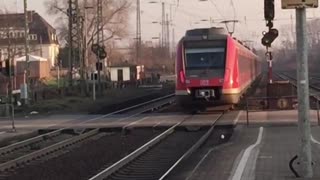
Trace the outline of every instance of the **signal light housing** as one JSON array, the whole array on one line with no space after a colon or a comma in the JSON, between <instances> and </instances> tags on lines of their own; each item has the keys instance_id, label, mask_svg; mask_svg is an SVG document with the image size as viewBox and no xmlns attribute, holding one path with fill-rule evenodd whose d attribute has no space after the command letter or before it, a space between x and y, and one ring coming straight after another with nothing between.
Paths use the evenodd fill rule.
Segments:
<instances>
[{"instance_id":1,"label":"signal light housing","mask_svg":"<svg viewBox=\"0 0 320 180\"><path fill-rule=\"evenodd\" d=\"M273 20L275 15L275 11L274 0L264 0L264 13L265 19L269 21Z\"/></svg>"},{"instance_id":2,"label":"signal light housing","mask_svg":"<svg viewBox=\"0 0 320 180\"><path fill-rule=\"evenodd\" d=\"M276 38L278 37L279 33L277 29L270 29L269 32L265 33L261 41L262 44L267 47L271 47L271 45Z\"/></svg>"}]
</instances>

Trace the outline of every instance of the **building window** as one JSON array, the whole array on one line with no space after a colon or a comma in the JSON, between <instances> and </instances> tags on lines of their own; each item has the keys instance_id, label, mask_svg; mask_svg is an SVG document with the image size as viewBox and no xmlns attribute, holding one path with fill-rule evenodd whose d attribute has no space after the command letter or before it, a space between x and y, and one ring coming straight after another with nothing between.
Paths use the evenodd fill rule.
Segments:
<instances>
[{"instance_id":1,"label":"building window","mask_svg":"<svg viewBox=\"0 0 320 180\"><path fill-rule=\"evenodd\" d=\"M30 34L29 36L29 40L37 40L37 35L35 34Z\"/></svg>"},{"instance_id":2,"label":"building window","mask_svg":"<svg viewBox=\"0 0 320 180\"><path fill-rule=\"evenodd\" d=\"M4 32L2 33L1 34L1 38L3 39L7 39L8 38L8 34Z\"/></svg>"}]
</instances>

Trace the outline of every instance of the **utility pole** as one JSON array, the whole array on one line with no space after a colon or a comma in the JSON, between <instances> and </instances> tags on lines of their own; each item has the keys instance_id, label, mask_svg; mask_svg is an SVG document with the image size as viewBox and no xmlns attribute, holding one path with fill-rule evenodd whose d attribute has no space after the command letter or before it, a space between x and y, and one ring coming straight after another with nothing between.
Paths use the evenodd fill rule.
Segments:
<instances>
[{"instance_id":1,"label":"utility pole","mask_svg":"<svg viewBox=\"0 0 320 180\"><path fill-rule=\"evenodd\" d=\"M86 66L85 51L86 53L86 44L84 30L86 27L84 23L85 13L86 9L84 7L84 12L81 12L78 2L77 5L77 21L78 43L77 41L78 46L78 50L80 67L80 81L81 91L82 95L86 95L88 91L87 90L88 85L87 85Z\"/></svg>"},{"instance_id":2,"label":"utility pole","mask_svg":"<svg viewBox=\"0 0 320 180\"><path fill-rule=\"evenodd\" d=\"M104 48L103 43L104 40L102 39L103 37L103 27L102 18L103 20L102 13L102 0L98 0L97 9L97 43L98 45L102 45ZM101 79L101 75L102 65L101 60L98 54L97 59L97 64L98 78L98 89L99 95L102 95Z\"/></svg>"},{"instance_id":3,"label":"utility pole","mask_svg":"<svg viewBox=\"0 0 320 180\"><path fill-rule=\"evenodd\" d=\"M8 109L11 109L10 114L12 126L12 131L15 132L16 132L14 117L14 111L13 94L13 77L12 75L14 71L14 54L12 54L11 43L10 36L9 39L9 46L7 50L8 54L8 59L6 65L9 69L8 73L9 77L8 91L9 93L9 105Z\"/></svg>"},{"instance_id":4,"label":"utility pole","mask_svg":"<svg viewBox=\"0 0 320 180\"><path fill-rule=\"evenodd\" d=\"M93 9L93 7L89 7L88 4L87 0L85 0L84 3L84 17L83 34L83 42L84 56L83 61L84 71L85 71L84 73L86 77L86 91L89 92L89 88L87 80L89 70L88 67L89 63L88 56L88 37L87 39L88 33L88 15L87 10L89 9Z\"/></svg>"},{"instance_id":5,"label":"utility pole","mask_svg":"<svg viewBox=\"0 0 320 180\"><path fill-rule=\"evenodd\" d=\"M72 29L73 15L72 10L73 0L69 0L68 2L69 6L68 11L68 56L69 74L69 85L70 87L73 86L73 72L72 74L73 68L73 50L72 33Z\"/></svg>"},{"instance_id":6,"label":"utility pole","mask_svg":"<svg viewBox=\"0 0 320 180\"><path fill-rule=\"evenodd\" d=\"M136 17L136 24L137 22L136 27L136 63L140 64L141 50L141 11L140 0L137 0L137 4L136 7L137 5L136 14L137 12Z\"/></svg>"},{"instance_id":7,"label":"utility pole","mask_svg":"<svg viewBox=\"0 0 320 180\"><path fill-rule=\"evenodd\" d=\"M83 43L83 47L85 52L84 53L84 59L83 64L84 62L84 67L86 70L86 75L89 71L88 66L89 65L88 54L88 37L87 39L88 33L88 15L87 11L88 9L92 9L95 7L90 6L89 8L87 0L85 0L84 3L84 25L83 32L84 30ZM96 87L95 78L95 72L94 67L93 65L93 70L91 74L93 78L91 79L93 80L92 87L92 97L94 102L96 99L96 94L95 85ZM87 83L86 84L87 92L89 92L89 87Z\"/></svg>"},{"instance_id":8,"label":"utility pole","mask_svg":"<svg viewBox=\"0 0 320 180\"><path fill-rule=\"evenodd\" d=\"M170 55L171 60L174 56L175 48L174 49L175 45L175 43L174 40L175 42L174 32L175 34L174 30L175 32L173 21L172 5L171 3L170 8L170 24L172 33L171 36Z\"/></svg>"},{"instance_id":9,"label":"utility pole","mask_svg":"<svg viewBox=\"0 0 320 180\"><path fill-rule=\"evenodd\" d=\"M166 3L162 2L162 20L161 24L162 28L162 34L161 32L162 37L161 42L161 48L163 49L165 46L165 40L166 36L165 34L166 30L165 25L166 24L165 21L165 4Z\"/></svg>"},{"instance_id":10,"label":"utility pole","mask_svg":"<svg viewBox=\"0 0 320 180\"><path fill-rule=\"evenodd\" d=\"M175 54L175 28L172 28L172 58L174 58Z\"/></svg>"},{"instance_id":11,"label":"utility pole","mask_svg":"<svg viewBox=\"0 0 320 180\"><path fill-rule=\"evenodd\" d=\"M80 85L82 94L84 94L85 90L85 85L86 87L84 74L85 72L84 70L85 66L84 62L83 41L83 18L80 11L78 0L69 0L69 7L68 11L69 21L69 65L70 76L69 83L71 87L73 84L73 73L74 67L76 64L78 68L79 66L80 78ZM76 50L77 47L78 53Z\"/></svg>"},{"instance_id":12,"label":"utility pole","mask_svg":"<svg viewBox=\"0 0 320 180\"><path fill-rule=\"evenodd\" d=\"M29 54L29 25L27 7L27 0L24 0L24 7L25 25L25 50L26 62L25 71L26 75L24 84L23 88L25 96L25 103L27 106L30 102L29 103L30 95L31 94L30 91L31 91L30 80L29 75L30 77L30 71Z\"/></svg>"},{"instance_id":13,"label":"utility pole","mask_svg":"<svg viewBox=\"0 0 320 180\"><path fill-rule=\"evenodd\" d=\"M77 36L75 40L76 40L76 44L78 49L78 58L80 70L80 80L81 94L83 95L87 94L85 92L86 90L85 86L86 86L85 82L84 71L85 66L84 61L83 38L83 17L81 14L81 12L79 7L78 0L76 0L75 3L75 8L76 13L74 17L76 22L73 24L76 24L76 28L75 26L74 28L78 34L74 36Z\"/></svg>"},{"instance_id":14,"label":"utility pole","mask_svg":"<svg viewBox=\"0 0 320 180\"><path fill-rule=\"evenodd\" d=\"M167 13L166 15L166 50L169 57L170 57L170 37L169 24L170 26L169 21L169 17Z\"/></svg>"},{"instance_id":15,"label":"utility pole","mask_svg":"<svg viewBox=\"0 0 320 180\"><path fill-rule=\"evenodd\" d=\"M310 108L309 101L309 91L308 68L308 42L307 35L306 12L306 8L296 8L296 27L297 49L297 66L298 102L299 106L298 107L298 113L299 121L298 121L300 136L301 147L300 152L301 168L303 177L307 178L311 178L313 175L312 164L311 145L310 138L311 134L310 125L310 117L309 112Z\"/></svg>"},{"instance_id":16,"label":"utility pole","mask_svg":"<svg viewBox=\"0 0 320 180\"><path fill-rule=\"evenodd\" d=\"M294 25L293 20L293 15L291 14L290 16L290 20L291 24L290 22L291 28L291 34L293 39L293 43L295 41L294 32L294 28L293 23Z\"/></svg>"},{"instance_id":17,"label":"utility pole","mask_svg":"<svg viewBox=\"0 0 320 180\"><path fill-rule=\"evenodd\" d=\"M296 2L290 1L286 1L282 0L282 9L295 9L296 13L296 29L297 51L297 76L298 98L298 127L300 138L300 150L299 157L300 161L301 173L302 178L312 178L313 176L312 162L311 139L310 116L309 112L310 108L309 99L309 87L308 64L308 42L307 33L306 12L306 8L318 8L318 1L307 2L305 1Z\"/></svg>"}]
</instances>

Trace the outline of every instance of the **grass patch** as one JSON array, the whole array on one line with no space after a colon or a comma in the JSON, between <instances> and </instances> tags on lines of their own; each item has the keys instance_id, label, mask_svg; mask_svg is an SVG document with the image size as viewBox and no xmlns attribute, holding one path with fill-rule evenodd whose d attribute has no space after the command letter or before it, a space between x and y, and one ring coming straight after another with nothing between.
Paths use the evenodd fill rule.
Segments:
<instances>
[{"instance_id":1,"label":"grass patch","mask_svg":"<svg viewBox=\"0 0 320 180\"><path fill-rule=\"evenodd\" d=\"M110 89L101 97L97 97L96 101L93 101L92 97L80 97L72 96L41 101L37 103L32 105L26 109L22 110L25 115L33 111L37 111L41 114L67 114L71 113L84 114L88 114L89 112L93 112L98 109L108 106L116 105L127 101L133 99L146 96L152 94L159 94L173 90L171 86L165 87L161 90L148 89L134 88L114 89Z\"/></svg>"}]
</instances>

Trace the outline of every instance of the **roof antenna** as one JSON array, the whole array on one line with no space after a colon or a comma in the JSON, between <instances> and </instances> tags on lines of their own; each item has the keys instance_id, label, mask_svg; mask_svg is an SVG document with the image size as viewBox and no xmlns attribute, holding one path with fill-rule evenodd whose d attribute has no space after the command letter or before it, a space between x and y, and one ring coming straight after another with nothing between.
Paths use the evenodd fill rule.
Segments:
<instances>
[{"instance_id":1,"label":"roof antenna","mask_svg":"<svg viewBox=\"0 0 320 180\"><path fill-rule=\"evenodd\" d=\"M226 21L222 21L219 23L224 23L228 32L232 38L234 31L235 33L235 24L239 22L238 20L224 20ZM229 23L232 23L232 28L229 28Z\"/></svg>"}]
</instances>

